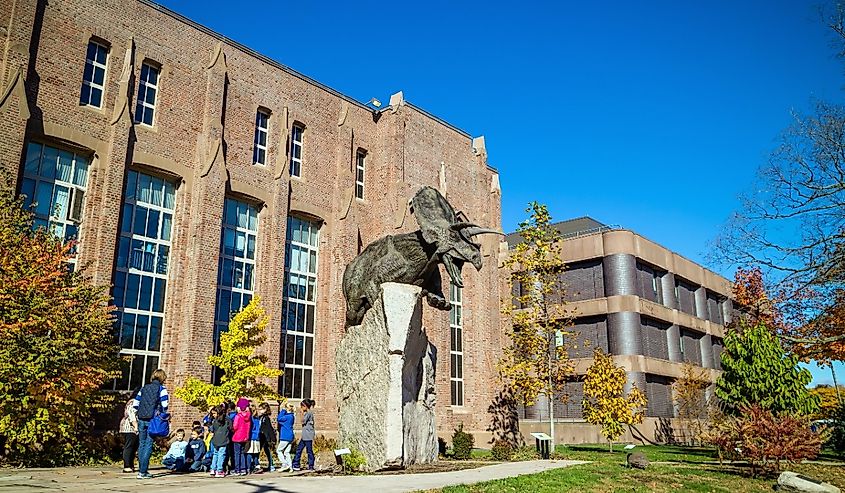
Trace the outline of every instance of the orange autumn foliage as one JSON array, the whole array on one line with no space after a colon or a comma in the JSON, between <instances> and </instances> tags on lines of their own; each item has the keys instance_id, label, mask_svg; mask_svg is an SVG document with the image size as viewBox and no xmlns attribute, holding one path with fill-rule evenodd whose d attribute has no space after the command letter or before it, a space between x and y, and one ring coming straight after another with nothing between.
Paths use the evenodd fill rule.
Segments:
<instances>
[{"instance_id":1,"label":"orange autumn foliage","mask_svg":"<svg viewBox=\"0 0 845 493\"><path fill-rule=\"evenodd\" d=\"M21 202L6 189L0 189L0 280L0 462L29 465L59 465L83 460L82 445L85 441L92 412L103 410L109 399L100 392L102 385L116 376L119 369L118 351L112 333L112 320L107 287L92 285L80 272L67 268L72 245L64 244L44 230L32 231L32 213L21 208Z\"/></svg>"}]
</instances>

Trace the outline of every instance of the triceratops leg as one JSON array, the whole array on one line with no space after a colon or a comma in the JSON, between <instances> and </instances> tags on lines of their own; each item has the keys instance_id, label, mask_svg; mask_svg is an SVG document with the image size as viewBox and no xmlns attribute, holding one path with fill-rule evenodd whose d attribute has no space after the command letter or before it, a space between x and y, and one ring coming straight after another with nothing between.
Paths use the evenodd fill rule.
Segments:
<instances>
[{"instance_id":1,"label":"triceratops leg","mask_svg":"<svg viewBox=\"0 0 845 493\"><path fill-rule=\"evenodd\" d=\"M360 325L363 320L364 314L370 307L370 303L366 297L362 297L357 299L349 301L347 305L346 318L346 327Z\"/></svg>"},{"instance_id":2,"label":"triceratops leg","mask_svg":"<svg viewBox=\"0 0 845 493\"><path fill-rule=\"evenodd\" d=\"M439 269L434 269L433 271L422 285L423 292L429 305L437 309L449 311L452 308L448 300L444 296L442 288L442 282Z\"/></svg>"}]
</instances>

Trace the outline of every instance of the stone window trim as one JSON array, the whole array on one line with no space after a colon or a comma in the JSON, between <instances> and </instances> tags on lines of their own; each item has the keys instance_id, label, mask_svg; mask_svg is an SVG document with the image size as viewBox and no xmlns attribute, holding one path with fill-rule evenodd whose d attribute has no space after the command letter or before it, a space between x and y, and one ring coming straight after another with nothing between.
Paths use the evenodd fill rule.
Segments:
<instances>
[{"instance_id":1,"label":"stone window trim","mask_svg":"<svg viewBox=\"0 0 845 493\"><path fill-rule=\"evenodd\" d=\"M272 111L266 107L259 105L256 109L254 127L253 154L252 165L267 166L269 158L269 145Z\"/></svg>"},{"instance_id":2,"label":"stone window trim","mask_svg":"<svg viewBox=\"0 0 845 493\"><path fill-rule=\"evenodd\" d=\"M355 191L354 193L356 200L364 201L365 197L365 184L366 162L368 154L366 150L362 148L358 148L356 152L355 165Z\"/></svg>"},{"instance_id":3,"label":"stone window trim","mask_svg":"<svg viewBox=\"0 0 845 493\"><path fill-rule=\"evenodd\" d=\"M108 78L108 64L110 56L111 44L107 41L96 36L91 36L86 46L86 53L83 68L83 73L79 105L98 110L104 109L105 90ZM101 74L101 80L97 83L97 75Z\"/></svg>"},{"instance_id":4,"label":"stone window trim","mask_svg":"<svg viewBox=\"0 0 845 493\"><path fill-rule=\"evenodd\" d=\"M289 166L289 173L292 178L301 179L303 175L302 171L303 163L304 146L307 130L307 126L299 120L295 120L291 125L290 130L288 150Z\"/></svg>"},{"instance_id":5,"label":"stone window trim","mask_svg":"<svg viewBox=\"0 0 845 493\"><path fill-rule=\"evenodd\" d=\"M162 64L149 58L144 58L141 64L137 80L137 87L134 116L134 122L143 128L156 129L157 125L157 121L156 114L159 108L161 99L161 80L164 72Z\"/></svg>"}]
</instances>

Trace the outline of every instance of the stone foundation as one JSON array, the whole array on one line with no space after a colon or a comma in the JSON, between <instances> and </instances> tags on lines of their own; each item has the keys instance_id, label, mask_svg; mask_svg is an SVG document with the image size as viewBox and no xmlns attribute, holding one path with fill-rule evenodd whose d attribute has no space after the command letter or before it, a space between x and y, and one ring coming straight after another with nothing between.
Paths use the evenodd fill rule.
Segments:
<instances>
[{"instance_id":1,"label":"stone foundation","mask_svg":"<svg viewBox=\"0 0 845 493\"><path fill-rule=\"evenodd\" d=\"M430 342L422 324L421 288L392 282L381 285L381 295L373 307L367 312L361 325L348 328L336 351L340 442L342 446L358 449L367 458L367 469L371 471L432 462L437 459L437 436L434 410L436 401L435 384L436 349Z\"/></svg>"}]
</instances>

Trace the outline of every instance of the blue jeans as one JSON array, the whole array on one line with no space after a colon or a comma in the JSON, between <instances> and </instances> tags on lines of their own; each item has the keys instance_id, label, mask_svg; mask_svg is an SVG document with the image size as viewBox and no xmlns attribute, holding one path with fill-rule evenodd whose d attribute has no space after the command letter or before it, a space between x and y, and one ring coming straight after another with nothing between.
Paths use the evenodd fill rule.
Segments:
<instances>
[{"instance_id":1,"label":"blue jeans","mask_svg":"<svg viewBox=\"0 0 845 493\"><path fill-rule=\"evenodd\" d=\"M242 473L248 472L247 467L247 463L245 451L245 445L249 442L234 442L235 469L235 472Z\"/></svg>"},{"instance_id":2,"label":"blue jeans","mask_svg":"<svg viewBox=\"0 0 845 493\"><path fill-rule=\"evenodd\" d=\"M174 471L183 471L185 464L185 459L182 457L166 457L162 460L162 464L168 469Z\"/></svg>"},{"instance_id":3,"label":"blue jeans","mask_svg":"<svg viewBox=\"0 0 845 493\"><path fill-rule=\"evenodd\" d=\"M148 429L150 424L150 420L144 420L138 419L139 443L138 453L139 461L139 473L144 474L148 473L149 464L153 445L153 438L149 436Z\"/></svg>"},{"instance_id":4,"label":"blue jeans","mask_svg":"<svg viewBox=\"0 0 845 493\"><path fill-rule=\"evenodd\" d=\"M226 458L227 446L223 446L218 448L214 449L212 458L211 467L211 472L223 472L225 464Z\"/></svg>"},{"instance_id":5,"label":"blue jeans","mask_svg":"<svg viewBox=\"0 0 845 493\"><path fill-rule=\"evenodd\" d=\"M313 440L300 440L297 445L297 449L293 461L293 468L299 470L301 462L301 457L303 449L307 449L308 461L308 469L313 471L315 461L314 457L313 448Z\"/></svg>"}]
</instances>

